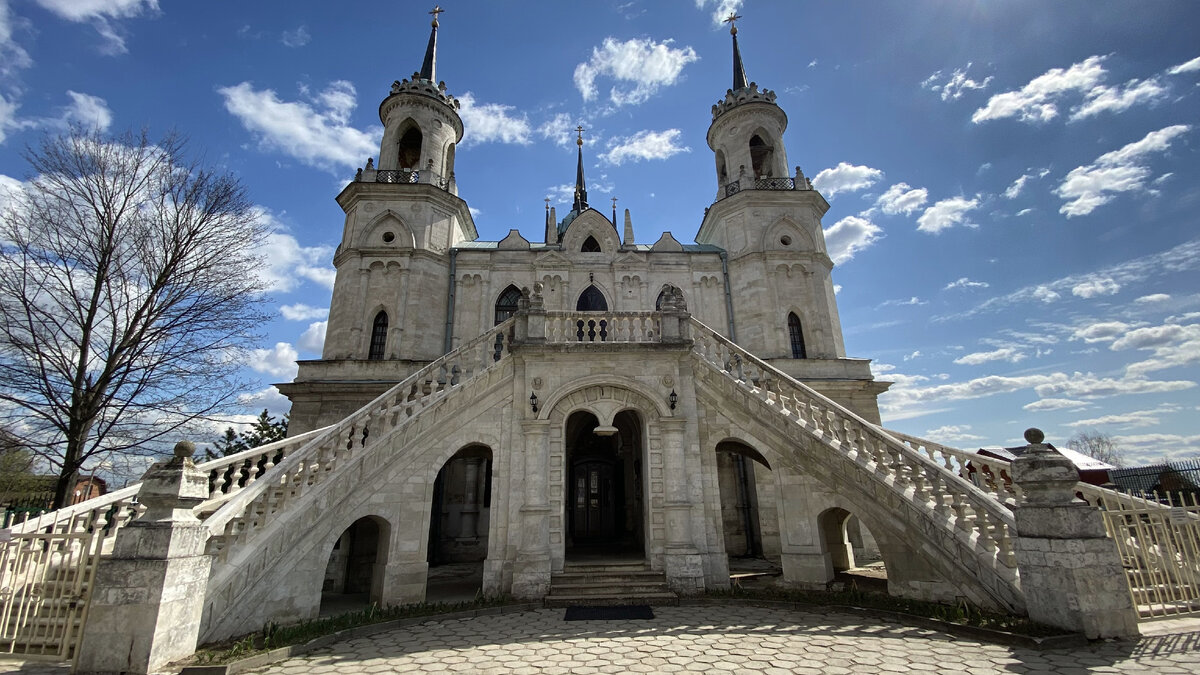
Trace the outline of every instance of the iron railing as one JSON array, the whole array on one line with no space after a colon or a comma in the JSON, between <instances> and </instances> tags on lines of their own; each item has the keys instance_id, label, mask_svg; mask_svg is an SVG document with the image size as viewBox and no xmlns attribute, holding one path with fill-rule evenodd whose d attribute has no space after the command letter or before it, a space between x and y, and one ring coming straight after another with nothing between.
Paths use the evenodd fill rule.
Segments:
<instances>
[{"instance_id":1,"label":"iron railing","mask_svg":"<svg viewBox=\"0 0 1200 675\"><path fill-rule=\"evenodd\" d=\"M418 183L420 179L420 171L416 170L376 170L376 183Z\"/></svg>"}]
</instances>

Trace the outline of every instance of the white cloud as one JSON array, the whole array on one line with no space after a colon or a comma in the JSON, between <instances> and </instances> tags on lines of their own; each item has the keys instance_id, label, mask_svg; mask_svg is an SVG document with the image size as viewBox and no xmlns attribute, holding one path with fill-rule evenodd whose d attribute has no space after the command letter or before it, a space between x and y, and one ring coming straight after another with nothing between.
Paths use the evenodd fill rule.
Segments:
<instances>
[{"instance_id":1,"label":"white cloud","mask_svg":"<svg viewBox=\"0 0 1200 675\"><path fill-rule=\"evenodd\" d=\"M329 262L332 258L333 250L327 246L304 247L291 235L276 228L266 239L263 248L258 252L268 264L256 271L267 285L270 291L286 292L296 289L303 280L312 281L332 291L336 271ZM269 214L265 216L270 220Z\"/></svg>"},{"instance_id":2,"label":"white cloud","mask_svg":"<svg viewBox=\"0 0 1200 675\"><path fill-rule=\"evenodd\" d=\"M466 92L458 98L460 105L459 113L464 125L463 145L468 146L481 143L496 142L526 145L531 142L530 136L533 129L525 115L514 115L515 107L496 103L477 103L472 92Z\"/></svg>"},{"instance_id":3,"label":"white cloud","mask_svg":"<svg viewBox=\"0 0 1200 675\"><path fill-rule=\"evenodd\" d=\"M0 95L0 144L5 140L7 130L18 126L16 118L16 114L19 104Z\"/></svg>"},{"instance_id":4,"label":"white cloud","mask_svg":"<svg viewBox=\"0 0 1200 675\"><path fill-rule=\"evenodd\" d=\"M8 77L14 75L16 71L32 66L32 61L25 49L15 42L13 34L14 25L19 21L14 19L6 0L0 0L0 77ZM0 141L2 141L3 126L0 124ZM0 106L4 105L4 100L0 97ZM0 116L1 124L4 117Z\"/></svg>"},{"instance_id":5,"label":"white cloud","mask_svg":"<svg viewBox=\"0 0 1200 675\"><path fill-rule=\"evenodd\" d=\"M1068 422L1065 426L1074 428L1085 427L1094 427L1108 425L1118 425L1126 428L1152 426L1160 424L1159 412L1155 411L1137 411L1128 413L1103 415L1099 417Z\"/></svg>"},{"instance_id":6,"label":"white cloud","mask_svg":"<svg viewBox=\"0 0 1200 675\"><path fill-rule=\"evenodd\" d=\"M971 425L945 425L934 429L930 429L925 432L924 438L933 439L942 442L967 441L973 441L982 440L983 437L969 433L972 428Z\"/></svg>"},{"instance_id":7,"label":"white cloud","mask_svg":"<svg viewBox=\"0 0 1200 675\"><path fill-rule=\"evenodd\" d=\"M63 120L70 124L75 124L104 132L112 125L112 113L104 99L100 97L68 90L67 94L71 99L71 103L64 111Z\"/></svg>"},{"instance_id":8,"label":"white cloud","mask_svg":"<svg viewBox=\"0 0 1200 675\"><path fill-rule=\"evenodd\" d=\"M1004 191L1003 196L1008 199L1015 199L1023 190L1026 184L1031 180L1043 177L1049 173L1049 169L1043 169L1036 172L1032 172L1024 174L1018 178Z\"/></svg>"},{"instance_id":9,"label":"white cloud","mask_svg":"<svg viewBox=\"0 0 1200 675\"><path fill-rule=\"evenodd\" d=\"M300 337L297 344L298 348L303 351L319 355L322 353L328 321L312 322Z\"/></svg>"},{"instance_id":10,"label":"white cloud","mask_svg":"<svg viewBox=\"0 0 1200 675\"><path fill-rule=\"evenodd\" d=\"M116 54L128 52L115 20L135 18L141 15L156 13L158 9L158 0L36 0L39 5L64 19L74 22L91 22L99 34L104 38L106 43L104 51Z\"/></svg>"},{"instance_id":11,"label":"white cloud","mask_svg":"<svg viewBox=\"0 0 1200 675\"><path fill-rule=\"evenodd\" d=\"M882 229L865 218L858 216L846 216L824 231L827 251L834 264L841 264L852 259L857 252L865 249L881 238Z\"/></svg>"},{"instance_id":12,"label":"white cloud","mask_svg":"<svg viewBox=\"0 0 1200 675\"><path fill-rule=\"evenodd\" d=\"M836 167L822 170L812 179L813 185L827 198L831 198L839 192L851 192L860 190L871 186L883 176L883 171L862 165L853 165L847 162L841 162Z\"/></svg>"},{"instance_id":13,"label":"white cloud","mask_svg":"<svg viewBox=\"0 0 1200 675\"><path fill-rule=\"evenodd\" d=\"M696 7L703 10L711 4L714 8L712 12L712 18L714 25L721 25L724 21L731 13L736 14L742 7L744 0L695 0Z\"/></svg>"},{"instance_id":14,"label":"white cloud","mask_svg":"<svg viewBox=\"0 0 1200 675\"><path fill-rule=\"evenodd\" d=\"M1168 294L1159 293L1157 294L1151 294L1139 297L1133 301L1137 303L1155 303L1170 300L1171 296Z\"/></svg>"},{"instance_id":15,"label":"white cloud","mask_svg":"<svg viewBox=\"0 0 1200 675\"><path fill-rule=\"evenodd\" d=\"M1054 192L1067 202L1058 210L1068 217L1086 215L1114 198L1115 193L1142 190L1152 171L1142 163L1151 153L1162 152L1169 148L1173 139L1190 130L1189 125L1174 125L1149 133L1140 140L1100 156L1092 164L1073 168Z\"/></svg>"},{"instance_id":16,"label":"white cloud","mask_svg":"<svg viewBox=\"0 0 1200 675\"><path fill-rule=\"evenodd\" d=\"M1176 324L1164 324L1162 325L1144 327L1130 330L1110 345L1110 349L1115 351L1127 349L1151 349L1165 346L1184 338L1200 338L1200 325L1191 325L1183 326ZM1196 356L1200 359L1200 353Z\"/></svg>"},{"instance_id":17,"label":"white cloud","mask_svg":"<svg viewBox=\"0 0 1200 675\"><path fill-rule=\"evenodd\" d=\"M1093 405L1085 401L1071 399L1053 398L1044 398L1039 400L1025 405L1023 409L1028 411L1035 412L1084 408Z\"/></svg>"},{"instance_id":18,"label":"white cloud","mask_svg":"<svg viewBox=\"0 0 1200 675\"><path fill-rule=\"evenodd\" d=\"M964 68L955 69L952 73L943 79L943 71L939 70L921 83L922 87L932 91L939 92L943 101L952 100L958 100L963 94L965 90L981 90L986 88L994 78L990 75L981 82L970 78L966 74L973 64L969 62Z\"/></svg>"},{"instance_id":19,"label":"white cloud","mask_svg":"<svg viewBox=\"0 0 1200 675\"><path fill-rule=\"evenodd\" d=\"M285 46L293 48L303 47L311 41L311 36L306 26L302 25L294 30L282 32L281 41Z\"/></svg>"},{"instance_id":20,"label":"white cloud","mask_svg":"<svg viewBox=\"0 0 1200 675\"><path fill-rule=\"evenodd\" d=\"M256 135L265 148L283 153L311 166L323 168L339 167L354 168L362 165L367 156L372 156L379 150L372 133L363 132L348 126L348 116L354 106L355 89L349 81L334 81L311 102L293 102L281 101L274 90L255 90L249 82L218 89L228 111L240 120L244 128Z\"/></svg>"},{"instance_id":21,"label":"white cloud","mask_svg":"<svg viewBox=\"0 0 1200 675\"><path fill-rule=\"evenodd\" d=\"M1073 109L1070 120L1074 121L1096 115L1102 112L1110 112L1119 113L1135 105L1156 102L1164 98L1169 92L1155 77L1145 80L1131 80L1121 87L1098 86L1088 92L1085 102Z\"/></svg>"},{"instance_id":22,"label":"white cloud","mask_svg":"<svg viewBox=\"0 0 1200 675\"><path fill-rule=\"evenodd\" d=\"M985 282L975 281L970 280L968 277L961 277L955 281L948 283L942 290L949 290L961 288L988 288L989 284Z\"/></svg>"},{"instance_id":23,"label":"white cloud","mask_svg":"<svg viewBox=\"0 0 1200 675\"><path fill-rule=\"evenodd\" d=\"M913 296L904 300L895 299L884 301L877 306L881 308L889 306L919 306L927 304L929 302L921 300L918 296Z\"/></svg>"},{"instance_id":24,"label":"white cloud","mask_svg":"<svg viewBox=\"0 0 1200 675\"><path fill-rule=\"evenodd\" d=\"M1177 75L1189 72L1193 72L1200 71L1200 57L1198 57L1186 62L1170 68L1167 72L1171 75Z\"/></svg>"},{"instance_id":25,"label":"white cloud","mask_svg":"<svg viewBox=\"0 0 1200 675\"><path fill-rule=\"evenodd\" d=\"M270 416L280 418L291 410L291 401L281 394L273 385L262 390L238 396L238 404L258 411L265 408ZM248 426L253 420L246 420Z\"/></svg>"},{"instance_id":26,"label":"white cloud","mask_svg":"<svg viewBox=\"0 0 1200 675\"><path fill-rule=\"evenodd\" d=\"M314 307L299 303L280 306L280 311L285 319L295 321L301 321L327 317L330 309L326 307Z\"/></svg>"},{"instance_id":27,"label":"white cloud","mask_svg":"<svg viewBox=\"0 0 1200 675\"><path fill-rule=\"evenodd\" d=\"M992 96L984 107L977 109L972 116L972 122L977 124L985 121L1015 117L1024 122L1047 122L1058 115L1057 103L1061 97L1071 92L1086 93L1102 82L1106 72L1102 66L1105 56L1092 56L1079 63L1074 64L1067 69L1055 68L1035 78L1019 90L1008 91Z\"/></svg>"},{"instance_id":28,"label":"white cloud","mask_svg":"<svg viewBox=\"0 0 1200 675\"><path fill-rule=\"evenodd\" d=\"M968 354L954 360L954 364L967 365L978 365L993 361L1007 361L1011 363L1016 363L1026 358L1027 355L1013 348L1003 348L987 352L979 352Z\"/></svg>"},{"instance_id":29,"label":"white cloud","mask_svg":"<svg viewBox=\"0 0 1200 675\"><path fill-rule=\"evenodd\" d=\"M1082 328L1076 329L1073 334L1072 339L1081 339L1088 343L1094 343L1114 340L1126 334L1132 327L1128 324L1117 321L1107 321L1090 324Z\"/></svg>"},{"instance_id":30,"label":"white cloud","mask_svg":"<svg viewBox=\"0 0 1200 675\"><path fill-rule=\"evenodd\" d=\"M647 39L631 39L621 43L610 36L598 47L594 47L589 61L577 65L574 74L574 83L585 101L594 100L598 94L596 83L598 77L606 76L616 81L609 93L609 100L617 106L642 103L656 93L660 87L674 84L680 78L683 67L699 58L691 46L678 49L671 47L673 40L666 40L660 43Z\"/></svg>"},{"instance_id":31,"label":"white cloud","mask_svg":"<svg viewBox=\"0 0 1200 675\"><path fill-rule=\"evenodd\" d=\"M1031 290L1031 297L1044 303L1054 302L1060 298L1060 294L1057 292L1044 285L1040 285Z\"/></svg>"},{"instance_id":32,"label":"white cloud","mask_svg":"<svg viewBox=\"0 0 1200 675\"><path fill-rule=\"evenodd\" d=\"M540 137L551 140L560 147L572 147L575 143L576 138L575 127L581 125L566 113L557 113L553 117L537 127L537 132ZM593 140L596 136L592 135L585 140L585 145Z\"/></svg>"},{"instance_id":33,"label":"white cloud","mask_svg":"<svg viewBox=\"0 0 1200 675\"><path fill-rule=\"evenodd\" d=\"M898 214L909 215L925 204L928 194L926 188L911 188L908 184L901 182L893 185L877 199L876 203L885 214L894 215Z\"/></svg>"},{"instance_id":34,"label":"white cloud","mask_svg":"<svg viewBox=\"0 0 1200 675\"><path fill-rule=\"evenodd\" d=\"M909 361L917 358L922 356L921 350L916 350L908 354L903 356L903 361ZM896 376L888 376L894 379ZM920 379L926 379L925 377Z\"/></svg>"},{"instance_id":35,"label":"white cloud","mask_svg":"<svg viewBox=\"0 0 1200 675\"><path fill-rule=\"evenodd\" d=\"M926 210L918 219L918 230L934 234L957 225L962 225L968 227L975 227L966 221L967 214L978 207L980 203L978 199L969 199L959 196L937 202Z\"/></svg>"},{"instance_id":36,"label":"white cloud","mask_svg":"<svg viewBox=\"0 0 1200 675\"><path fill-rule=\"evenodd\" d=\"M19 192L23 189L24 185L22 181L0 173L0 214L2 214L16 198Z\"/></svg>"},{"instance_id":37,"label":"white cloud","mask_svg":"<svg viewBox=\"0 0 1200 675\"><path fill-rule=\"evenodd\" d=\"M297 350L290 344L285 342L279 342L271 349L255 349L250 352L247 364L253 370L281 378L294 378L297 372L297 366L295 362L298 358Z\"/></svg>"},{"instance_id":38,"label":"white cloud","mask_svg":"<svg viewBox=\"0 0 1200 675\"><path fill-rule=\"evenodd\" d=\"M1073 295L1086 299L1106 295L1114 295L1120 291L1120 285L1111 278L1094 278L1082 282L1074 286L1071 290Z\"/></svg>"},{"instance_id":39,"label":"white cloud","mask_svg":"<svg viewBox=\"0 0 1200 675\"><path fill-rule=\"evenodd\" d=\"M627 137L620 137L612 139L609 151L599 156L601 160L614 165L619 165L628 160L635 161L665 159L682 152L690 152L690 148L685 146L681 147L678 142L682 131L673 128L662 131L643 130Z\"/></svg>"}]
</instances>

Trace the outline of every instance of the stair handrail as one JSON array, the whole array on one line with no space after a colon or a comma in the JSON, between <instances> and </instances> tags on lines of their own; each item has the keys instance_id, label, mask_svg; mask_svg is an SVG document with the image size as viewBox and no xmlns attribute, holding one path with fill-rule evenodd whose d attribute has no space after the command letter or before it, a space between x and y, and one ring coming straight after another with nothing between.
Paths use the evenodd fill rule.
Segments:
<instances>
[{"instance_id":1,"label":"stair handrail","mask_svg":"<svg viewBox=\"0 0 1200 675\"><path fill-rule=\"evenodd\" d=\"M986 553L1000 552L995 557L1002 565L1015 571L1016 565L1012 539L1016 533L1015 519L1011 511L1003 503L965 479L949 471L925 456L913 450L885 430L754 355L695 318L691 317L694 338L693 351L697 357L743 384L747 384L741 361L747 363L794 390L793 400L819 412L797 420L814 433L830 436L841 446L853 453L852 460L865 452L869 454L863 463L873 461L880 467L885 454L888 462L903 464L902 456L915 462L922 471L912 470L918 467L900 467L906 471L895 471L895 480L904 480L925 503L934 502L934 510L952 516L960 529L975 529ZM739 371L740 376L708 357L708 346L701 343L705 339L713 341L737 357L730 367ZM955 495L952 504L946 504L944 492L928 486L929 481L953 485L969 502L974 514L967 514ZM783 405L779 393L766 390L763 401L770 405ZM872 437L885 448L881 453L863 444L864 436ZM985 517L985 523L971 523L969 515L978 516L980 511ZM749 387L761 390L770 383L755 384L750 377Z\"/></svg>"},{"instance_id":2,"label":"stair handrail","mask_svg":"<svg viewBox=\"0 0 1200 675\"><path fill-rule=\"evenodd\" d=\"M274 467L270 473L239 492L203 521L209 537L222 534L233 519L241 515L252 502L263 496L267 489L280 481L271 481L271 476L287 476L332 441L339 443L348 433L354 433L359 424L373 418L381 418L396 406L410 403L424 407L428 402L428 398L462 383L453 381L459 373L447 365L484 346L495 350L493 358L484 358L479 365L484 366L468 374L470 379L488 370L508 354L515 318L509 318L466 343L446 353L415 372L336 424L328 427ZM433 376L440 371L440 376L449 379L437 381L439 386L428 391L418 391L418 385L434 383ZM397 400L400 396L412 394L416 397L408 400Z\"/></svg>"},{"instance_id":3,"label":"stair handrail","mask_svg":"<svg viewBox=\"0 0 1200 675\"><path fill-rule=\"evenodd\" d=\"M908 446L915 452L923 454L936 463L941 463L946 470L959 475L1011 508L1023 500L1023 492L1019 486L1012 481L1011 462L1000 458L990 457L978 452L960 449L887 428L887 432Z\"/></svg>"},{"instance_id":4,"label":"stair handrail","mask_svg":"<svg viewBox=\"0 0 1200 675\"><path fill-rule=\"evenodd\" d=\"M30 533L50 528L55 532L75 532L98 528L109 528L107 536L111 536L134 515L125 509L137 509L136 496L142 484L138 482L106 494L42 514L11 526L12 533ZM321 428L224 456L196 462L196 466L208 473L210 481L210 499L213 493L231 488L232 477L223 485L217 483L222 474L228 473L231 466L242 464L248 469L243 480L252 481L256 476L254 471L264 460L268 461L282 453L285 457L290 448L296 447L326 429ZM130 517L121 517L123 512Z\"/></svg>"}]
</instances>

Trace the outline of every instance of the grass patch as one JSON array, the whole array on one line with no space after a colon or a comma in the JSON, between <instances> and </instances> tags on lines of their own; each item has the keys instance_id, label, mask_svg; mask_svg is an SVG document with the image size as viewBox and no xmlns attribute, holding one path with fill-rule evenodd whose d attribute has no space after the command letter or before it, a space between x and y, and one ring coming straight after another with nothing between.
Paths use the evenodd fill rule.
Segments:
<instances>
[{"instance_id":1,"label":"grass patch","mask_svg":"<svg viewBox=\"0 0 1200 675\"><path fill-rule=\"evenodd\" d=\"M497 607L512 603L506 595L453 603L422 603L383 607L373 604L363 609L342 614L283 625L268 623L259 631L236 638L203 646L197 650L190 662L195 665L216 665L225 664L278 648L305 643L311 640L348 629L396 620L414 618Z\"/></svg>"},{"instance_id":2,"label":"grass patch","mask_svg":"<svg viewBox=\"0 0 1200 675\"><path fill-rule=\"evenodd\" d=\"M984 610L964 602L953 605L895 597L881 593L862 591L853 585L845 591L813 591L779 588L734 588L730 590L709 590L705 596L716 599L742 599L792 602L815 606L847 606L896 612L957 624L1007 632L1032 637L1044 637L1064 634L1064 630L1035 622L1025 617Z\"/></svg>"}]
</instances>

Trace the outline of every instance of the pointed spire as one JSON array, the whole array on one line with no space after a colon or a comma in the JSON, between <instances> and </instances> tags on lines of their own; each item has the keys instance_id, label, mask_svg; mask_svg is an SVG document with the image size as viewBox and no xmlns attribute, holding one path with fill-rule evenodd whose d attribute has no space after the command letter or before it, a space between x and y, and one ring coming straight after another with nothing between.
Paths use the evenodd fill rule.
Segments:
<instances>
[{"instance_id":1,"label":"pointed spire","mask_svg":"<svg viewBox=\"0 0 1200 675\"><path fill-rule=\"evenodd\" d=\"M582 134L585 130L581 125L576 128L578 134L577 143L578 148L577 175L573 207L573 211L580 212L588 208L586 187L584 177L582 151L583 143Z\"/></svg>"},{"instance_id":2,"label":"pointed spire","mask_svg":"<svg viewBox=\"0 0 1200 675\"><path fill-rule=\"evenodd\" d=\"M737 38L737 34L736 21L742 17L731 12L730 16L724 20L731 25L730 33L732 37L733 49L733 92L748 87L748 81L740 53Z\"/></svg>"},{"instance_id":3,"label":"pointed spire","mask_svg":"<svg viewBox=\"0 0 1200 675\"><path fill-rule=\"evenodd\" d=\"M546 244L552 244L557 243L557 230L556 223L553 216L550 204L550 198L548 197L544 200L546 204L545 211L546 215L545 222L545 238L544 240Z\"/></svg>"},{"instance_id":4,"label":"pointed spire","mask_svg":"<svg viewBox=\"0 0 1200 675\"><path fill-rule=\"evenodd\" d=\"M436 49L437 31L439 24L438 15L445 11L440 9L440 6L435 5L435 8L429 12L433 17L431 24L431 33L420 72L420 78L429 81L435 81L436 67Z\"/></svg>"},{"instance_id":5,"label":"pointed spire","mask_svg":"<svg viewBox=\"0 0 1200 675\"><path fill-rule=\"evenodd\" d=\"M633 228L631 218L630 211L627 207L624 212L624 246L631 246L635 243Z\"/></svg>"}]
</instances>

